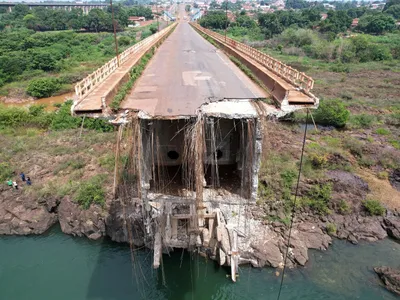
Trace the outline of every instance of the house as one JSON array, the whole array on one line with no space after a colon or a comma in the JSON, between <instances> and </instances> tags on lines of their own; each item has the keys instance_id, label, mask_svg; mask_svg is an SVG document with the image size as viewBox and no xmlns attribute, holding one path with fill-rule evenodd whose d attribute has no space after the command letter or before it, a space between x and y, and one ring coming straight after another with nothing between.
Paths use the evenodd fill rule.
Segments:
<instances>
[{"instance_id":1,"label":"house","mask_svg":"<svg viewBox=\"0 0 400 300\"><path fill-rule=\"evenodd\" d=\"M353 28L358 26L359 20L359 18L354 18L352 21L351 27Z\"/></svg>"},{"instance_id":2,"label":"house","mask_svg":"<svg viewBox=\"0 0 400 300\"><path fill-rule=\"evenodd\" d=\"M327 19L328 15L325 13L321 13L321 21L323 21Z\"/></svg>"},{"instance_id":3,"label":"house","mask_svg":"<svg viewBox=\"0 0 400 300\"><path fill-rule=\"evenodd\" d=\"M135 16L131 16L127 18L129 19L128 20L135 23L138 22L142 22L146 21L146 18L145 17Z\"/></svg>"}]
</instances>

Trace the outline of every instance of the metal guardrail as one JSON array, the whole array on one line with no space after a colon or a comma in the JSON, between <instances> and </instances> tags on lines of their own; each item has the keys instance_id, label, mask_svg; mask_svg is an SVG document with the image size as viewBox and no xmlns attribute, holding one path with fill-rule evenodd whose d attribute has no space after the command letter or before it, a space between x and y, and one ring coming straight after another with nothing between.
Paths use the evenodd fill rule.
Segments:
<instances>
[{"instance_id":1,"label":"metal guardrail","mask_svg":"<svg viewBox=\"0 0 400 300\"><path fill-rule=\"evenodd\" d=\"M192 23L193 27L207 35L212 37L220 42L229 46L234 49L239 51L253 59L265 67L270 71L282 78L288 82L308 92L313 88L314 84L314 80L310 77L299 71L283 63L264 53L249 46L239 42L227 37L215 32L205 28L196 23Z\"/></svg>"},{"instance_id":2,"label":"metal guardrail","mask_svg":"<svg viewBox=\"0 0 400 300\"><path fill-rule=\"evenodd\" d=\"M118 62L117 57L115 57L109 61L104 65L95 71L79 82L75 86L75 92L78 99L76 100L80 100L90 93L92 90L102 82L121 65L128 60L129 56L140 51L148 45L157 40L169 32L176 24L171 24L171 25L141 41L135 44L121 53L118 58L119 58L119 65Z\"/></svg>"}]
</instances>

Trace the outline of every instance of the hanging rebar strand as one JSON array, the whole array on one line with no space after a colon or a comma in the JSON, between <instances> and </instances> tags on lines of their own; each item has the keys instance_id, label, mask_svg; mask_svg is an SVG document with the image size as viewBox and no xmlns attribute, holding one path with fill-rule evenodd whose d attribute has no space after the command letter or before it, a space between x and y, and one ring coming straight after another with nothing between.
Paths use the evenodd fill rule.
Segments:
<instances>
[{"instance_id":1,"label":"hanging rebar strand","mask_svg":"<svg viewBox=\"0 0 400 300\"><path fill-rule=\"evenodd\" d=\"M113 190L114 200L117 196L117 188L119 181L119 170L120 150L120 145L122 137L123 127L125 125L121 125L118 127L117 140L115 154L115 160L114 175L114 179Z\"/></svg>"},{"instance_id":2,"label":"hanging rebar strand","mask_svg":"<svg viewBox=\"0 0 400 300\"><path fill-rule=\"evenodd\" d=\"M195 160L194 153L195 153L194 149L195 135L194 136L195 130L195 123L192 123L185 129L184 134L184 142L185 140L183 153L184 152L182 160L183 176L185 181L185 185L188 191L195 191L194 183L194 179Z\"/></svg>"},{"instance_id":3,"label":"hanging rebar strand","mask_svg":"<svg viewBox=\"0 0 400 300\"><path fill-rule=\"evenodd\" d=\"M251 198L251 194L253 185L253 171L255 161L254 160L254 156L256 139L255 128L255 124L254 126L255 119L249 119L247 123L247 149L246 154L247 158L246 162L247 168L247 176L248 180L247 185L248 186L247 193L247 198L245 210L248 206ZM245 225L244 223L245 228L245 232L246 232L248 223L248 218L244 217Z\"/></svg>"},{"instance_id":4,"label":"hanging rebar strand","mask_svg":"<svg viewBox=\"0 0 400 300\"><path fill-rule=\"evenodd\" d=\"M151 178L153 181L153 186L155 183L155 169L154 152L154 120L151 125L151 130L150 128L151 134L150 132L151 136L150 146L151 150Z\"/></svg>"},{"instance_id":5,"label":"hanging rebar strand","mask_svg":"<svg viewBox=\"0 0 400 300\"><path fill-rule=\"evenodd\" d=\"M204 223L203 220L204 215L203 212L204 207L203 200L203 190L204 170L204 166L203 159L205 151L204 132L204 120L200 114L196 123L195 146L195 172L196 194L196 211L197 219L194 223L195 229L199 229L197 228Z\"/></svg>"},{"instance_id":6,"label":"hanging rebar strand","mask_svg":"<svg viewBox=\"0 0 400 300\"><path fill-rule=\"evenodd\" d=\"M212 176L213 187L216 188L220 186L219 178L218 165L217 149L216 144L215 125L215 121L212 117L211 121L210 132L210 139L211 151L210 156L211 160Z\"/></svg>"}]
</instances>

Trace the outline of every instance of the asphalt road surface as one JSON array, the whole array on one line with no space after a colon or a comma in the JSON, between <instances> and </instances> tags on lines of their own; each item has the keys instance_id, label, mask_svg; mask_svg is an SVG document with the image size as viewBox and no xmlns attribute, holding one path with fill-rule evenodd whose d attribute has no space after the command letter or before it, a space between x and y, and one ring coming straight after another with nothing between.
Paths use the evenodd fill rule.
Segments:
<instances>
[{"instance_id":1,"label":"asphalt road surface","mask_svg":"<svg viewBox=\"0 0 400 300\"><path fill-rule=\"evenodd\" d=\"M228 57L198 34L190 25L182 19L174 31L162 44L135 85L130 94L120 107L127 109L143 110L152 116L193 116L202 104L211 101L226 98L234 98L243 99L262 98L267 96L263 90L254 83L236 66L232 63Z\"/></svg>"}]
</instances>

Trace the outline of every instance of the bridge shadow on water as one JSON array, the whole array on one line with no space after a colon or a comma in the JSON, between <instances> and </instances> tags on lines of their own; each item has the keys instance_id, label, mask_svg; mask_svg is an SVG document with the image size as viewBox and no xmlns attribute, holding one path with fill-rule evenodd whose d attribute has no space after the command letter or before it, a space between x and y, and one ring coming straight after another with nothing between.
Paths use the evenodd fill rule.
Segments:
<instances>
[{"instance_id":1,"label":"bridge shadow on water","mask_svg":"<svg viewBox=\"0 0 400 300\"><path fill-rule=\"evenodd\" d=\"M197 255L178 249L171 253L163 255L163 263L158 270L152 268L153 257L153 251L146 249L139 249L134 252L134 260L131 262L131 253L128 245L124 243L115 243L106 238L99 246L99 250L97 258L89 284L86 299L107 300L146 299L152 300L165 299L177 300L198 299L211 299L218 289L221 282L228 282L226 276L228 269L219 267L215 262L207 260Z\"/></svg>"}]
</instances>

